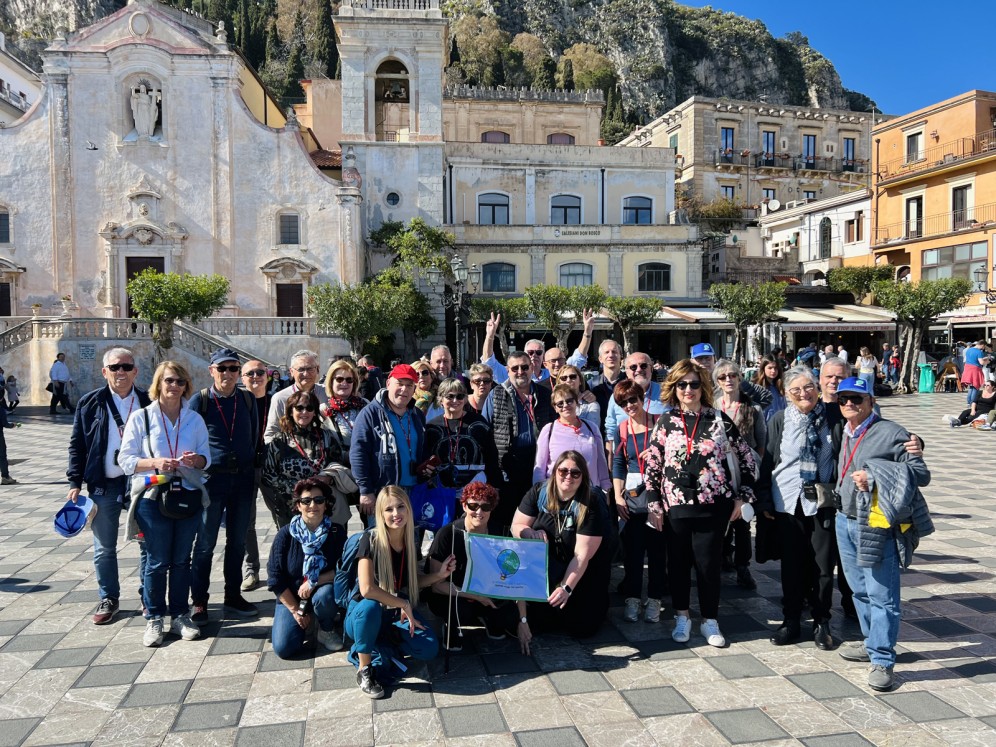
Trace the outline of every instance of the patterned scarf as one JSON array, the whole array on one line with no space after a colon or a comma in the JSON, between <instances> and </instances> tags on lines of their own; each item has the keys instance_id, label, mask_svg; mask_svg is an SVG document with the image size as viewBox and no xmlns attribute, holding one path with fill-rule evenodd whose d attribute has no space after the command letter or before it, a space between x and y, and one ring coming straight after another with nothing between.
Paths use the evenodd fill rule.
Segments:
<instances>
[{"instance_id":1,"label":"patterned scarf","mask_svg":"<svg viewBox=\"0 0 996 747\"><path fill-rule=\"evenodd\" d=\"M345 399L333 396L329 399L326 413L326 417L331 417L335 414L349 412L353 410L358 410L364 408L364 401L360 398L352 395Z\"/></svg>"},{"instance_id":2,"label":"patterned scarf","mask_svg":"<svg viewBox=\"0 0 996 747\"><path fill-rule=\"evenodd\" d=\"M300 515L292 517L289 530L292 537L300 543L305 555L303 567L304 576L308 579L312 587L317 585L319 576L328 563L321 550L327 537L331 523L330 517L324 516L320 524L314 532L309 529Z\"/></svg>"},{"instance_id":3,"label":"patterned scarf","mask_svg":"<svg viewBox=\"0 0 996 747\"><path fill-rule=\"evenodd\" d=\"M832 446L825 436L827 428L825 406L821 400L813 410L802 416L805 418L803 442L800 451L800 475L805 485L812 485L818 482L828 482L832 479L833 461Z\"/></svg>"}]
</instances>

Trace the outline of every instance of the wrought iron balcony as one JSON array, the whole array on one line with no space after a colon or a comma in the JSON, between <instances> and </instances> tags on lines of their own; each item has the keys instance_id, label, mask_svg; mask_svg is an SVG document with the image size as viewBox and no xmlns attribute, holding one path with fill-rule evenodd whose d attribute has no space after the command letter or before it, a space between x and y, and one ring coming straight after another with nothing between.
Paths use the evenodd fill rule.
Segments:
<instances>
[{"instance_id":1,"label":"wrought iron balcony","mask_svg":"<svg viewBox=\"0 0 996 747\"><path fill-rule=\"evenodd\" d=\"M873 245L878 246L898 242L974 230L988 226L996 226L996 202L961 210L935 214L916 219L876 226L873 238Z\"/></svg>"},{"instance_id":2,"label":"wrought iron balcony","mask_svg":"<svg viewBox=\"0 0 996 747\"><path fill-rule=\"evenodd\" d=\"M925 149L908 153L900 158L879 163L877 167L877 179L882 182L902 179L910 175L959 162L977 156L996 153L996 129L992 129L944 143L931 146Z\"/></svg>"}]
</instances>

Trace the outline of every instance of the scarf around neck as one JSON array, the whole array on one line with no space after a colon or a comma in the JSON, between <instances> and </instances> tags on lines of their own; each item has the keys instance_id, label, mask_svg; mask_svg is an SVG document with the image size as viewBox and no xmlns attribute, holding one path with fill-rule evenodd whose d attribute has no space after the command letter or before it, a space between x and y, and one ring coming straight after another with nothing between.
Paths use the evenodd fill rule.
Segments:
<instances>
[{"instance_id":1,"label":"scarf around neck","mask_svg":"<svg viewBox=\"0 0 996 747\"><path fill-rule=\"evenodd\" d=\"M803 436L800 452L800 475L805 485L812 485L818 482L829 482L832 477L833 460L832 447L828 439L821 437L827 427L825 406L823 402L818 402L815 408L808 413L803 413L793 406L790 410L792 419L802 424Z\"/></svg>"},{"instance_id":2,"label":"scarf around neck","mask_svg":"<svg viewBox=\"0 0 996 747\"><path fill-rule=\"evenodd\" d=\"M304 576L308 579L312 587L317 585L319 576L328 563L321 550L326 539L331 525L331 520L329 516L325 516L319 526L312 532L304 522L301 515L293 516L289 530L292 537L300 543L305 555L303 567Z\"/></svg>"}]
</instances>

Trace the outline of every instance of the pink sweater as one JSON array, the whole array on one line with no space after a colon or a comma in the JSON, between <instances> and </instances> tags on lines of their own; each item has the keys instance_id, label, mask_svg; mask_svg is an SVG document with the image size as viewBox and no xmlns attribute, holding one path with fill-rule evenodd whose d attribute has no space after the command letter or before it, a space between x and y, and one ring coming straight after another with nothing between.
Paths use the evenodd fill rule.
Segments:
<instances>
[{"instance_id":1,"label":"pink sweater","mask_svg":"<svg viewBox=\"0 0 996 747\"><path fill-rule=\"evenodd\" d=\"M553 465L564 451L575 450L582 454L587 462L592 483L607 491L612 489L612 483L608 470L603 442L598 430L582 419L579 432L557 420L543 427L538 440L536 458L533 475L533 483L546 480L550 475Z\"/></svg>"}]
</instances>

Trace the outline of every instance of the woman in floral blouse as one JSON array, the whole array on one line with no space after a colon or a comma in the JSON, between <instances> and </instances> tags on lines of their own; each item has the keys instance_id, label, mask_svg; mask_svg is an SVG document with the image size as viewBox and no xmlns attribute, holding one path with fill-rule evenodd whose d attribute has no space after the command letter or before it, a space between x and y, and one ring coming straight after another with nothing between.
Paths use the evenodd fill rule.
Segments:
<instances>
[{"instance_id":1,"label":"woman in floral blouse","mask_svg":"<svg viewBox=\"0 0 996 747\"><path fill-rule=\"evenodd\" d=\"M705 371L688 359L675 364L661 388L661 400L673 409L660 417L647 453L645 474L649 519L658 530L665 526L668 552L668 574L676 622L672 635L674 641L684 643L690 639L691 627L689 612L691 569L695 567L700 611L703 617L700 632L710 645L721 647L726 643L717 623L723 540L728 524L740 517L743 504L755 500L751 488L758 468L751 450L730 419L713 407L713 384ZM665 511L669 522L662 522Z\"/></svg>"}]
</instances>

